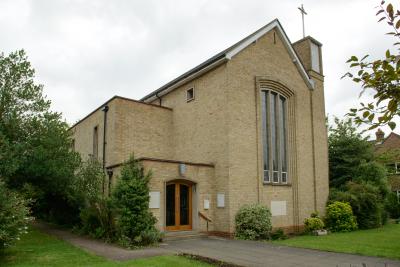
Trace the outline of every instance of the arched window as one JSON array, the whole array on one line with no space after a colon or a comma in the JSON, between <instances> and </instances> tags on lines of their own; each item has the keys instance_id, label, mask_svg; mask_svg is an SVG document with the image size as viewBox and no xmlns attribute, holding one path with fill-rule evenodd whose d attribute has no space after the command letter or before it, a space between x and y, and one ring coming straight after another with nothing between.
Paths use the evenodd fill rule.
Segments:
<instances>
[{"instance_id":1,"label":"arched window","mask_svg":"<svg viewBox=\"0 0 400 267\"><path fill-rule=\"evenodd\" d=\"M271 90L262 90L261 93L262 122L263 144L263 156L264 178L264 183L282 183L286 184L288 180L287 129L287 99L283 95Z\"/></svg>"}]
</instances>

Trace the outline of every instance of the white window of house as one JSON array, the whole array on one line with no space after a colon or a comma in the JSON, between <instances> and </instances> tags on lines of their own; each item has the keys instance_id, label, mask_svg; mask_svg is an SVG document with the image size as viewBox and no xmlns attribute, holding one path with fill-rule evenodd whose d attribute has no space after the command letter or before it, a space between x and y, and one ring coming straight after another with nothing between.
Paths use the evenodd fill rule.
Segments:
<instances>
[{"instance_id":1,"label":"white window of house","mask_svg":"<svg viewBox=\"0 0 400 267\"><path fill-rule=\"evenodd\" d=\"M262 120L263 142L263 156L264 178L265 183L288 183L287 142L287 99L278 93L270 90L263 90L261 93Z\"/></svg>"},{"instance_id":2,"label":"white window of house","mask_svg":"<svg viewBox=\"0 0 400 267\"><path fill-rule=\"evenodd\" d=\"M187 101L188 102L192 100L194 100L195 95L194 94L194 88L192 88L194 87L190 88L186 91L186 95Z\"/></svg>"},{"instance_id":3,"label":"white window of house","mask_svg":"<svg viewBox=\"0 0 400 267\"><path fill-rule=\"evenodd\" d=\"M316 72L320 73L320 59L319 50L319 46L314 43L311 43L311 64L312 70L316 71Z\"/></svg>"},{"instance_id":4,"label":"white window of house","mask_svg":"<svg viewBox=\"0 0 400 267\"><path fill-rule=\"evenodd\" d=\"M394 163L390 163L386 164L389 174L400 174L400 162L396 162Z\"/></svg>"}]
</instances>

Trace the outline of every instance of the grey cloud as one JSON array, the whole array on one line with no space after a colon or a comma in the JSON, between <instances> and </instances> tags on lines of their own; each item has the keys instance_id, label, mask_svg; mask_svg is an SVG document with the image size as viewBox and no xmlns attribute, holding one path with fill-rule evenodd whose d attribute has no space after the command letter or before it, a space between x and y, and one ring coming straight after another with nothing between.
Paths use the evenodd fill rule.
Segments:
<instances>
[{"instance_id":1,"label":"grey cloud","mask_svg":"<svg viewBox=\"0 0 400 267\"><path fill-rule=\"evenodd\" d=\"M279 18L291 40L295 41L302 37L301 26L301 17L297 8L301 3L296 1L286 0L277 2L261 0L245 1L178 0L172 1L151 0L147 1L65 0L1 0L0 5L0 38L1 50L7 53L20 48L25 48L37 72L38 81L45 85L45 92L53 103L53 109L63 112L65 119L71 123L84 116L107 99L116 94L138 99L143 96L249 34L275 18ZM359 88L349 80L341 80L340 76L348 70L345 62L349 56L369 53L374 57L381 56L393 40L383 34L389 29L384 25L376 23L375 8L379 1L348 0L330 1L303 0L304 5L309 14L306 18L306 33L311 35L324 44L323 48L326 94L326 112L332 115L343 116L350 108L358 103Z\"/></svg>"}]
</instances>

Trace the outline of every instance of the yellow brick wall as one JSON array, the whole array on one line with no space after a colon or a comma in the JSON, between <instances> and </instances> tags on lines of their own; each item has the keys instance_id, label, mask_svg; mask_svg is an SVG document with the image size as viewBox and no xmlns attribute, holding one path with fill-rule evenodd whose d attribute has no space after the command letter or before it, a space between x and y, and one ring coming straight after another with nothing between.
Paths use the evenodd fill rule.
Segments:
<instances>
[{"instance_id":1,"label":"yellow brick wall","mask_svg":"<svg viewBox=\"0 0 400 267\"><path fill-rule=\"evenodd\" d=\"M328 193L328 167L323 84L323 76L312 72L316 85L314 91L308 88L278 34L271 31L227 62L162 97L162 105L172 110L118 98L110 102L108 139L107 140L107 166L125 161L133 151L137 157L148 157L213 164L214 168L188 166L188 179L195 181L198 187L198 199L196 207L201 210L204 198L209 198L211 206L207 213L213 220L210 230L229 232L234 232L234 218L237 211L243 204L259 202L269 207L272 201L286 201L287 216L273 216L273 227L289 227L303 223L304 218L316 209L323 213ZM261 129L259 91L257 84L257 77L263 77L278 83L294 93L290 100L292 105L288 120L292 136L289 153L290 170L288 186L263 185ZM92 148L92 130L95 125L99 124L99 155L102 150L102 111L97 111L73 128L77 150L84 155L90 153ZM152 169L154 174L151 184L151 190L161 191L161 199L164 200L165 181L179 178L178 165L164 162L144 161L145 169ZM159 220L159 227L163 228L165 203L161 202L161 209L152 211ZM225 208L216 208L217 192L225 194ZM186 90L195 87L195 100L186 102ZM200 228L204 230L205 224L200 220Z\"/></svg>"}]
</instances>

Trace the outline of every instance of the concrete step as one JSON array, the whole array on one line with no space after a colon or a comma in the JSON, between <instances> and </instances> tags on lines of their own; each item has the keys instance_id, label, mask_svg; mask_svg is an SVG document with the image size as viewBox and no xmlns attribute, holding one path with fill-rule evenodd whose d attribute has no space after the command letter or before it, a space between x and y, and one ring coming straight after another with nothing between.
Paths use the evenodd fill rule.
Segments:
<instances>
[{"instance_id":1,"label":"concrete step","mask_svg":"<svg viewBox=\"0 0 400 267\"><path fill-rule=\"evenodd\" d=\"M164 235L163 241L170 241L186 239L192 239L205 238L209 236L205 233L202 233L198 231L168 231L170 232L165 232Z\"/></svg>"}]
</instances>

